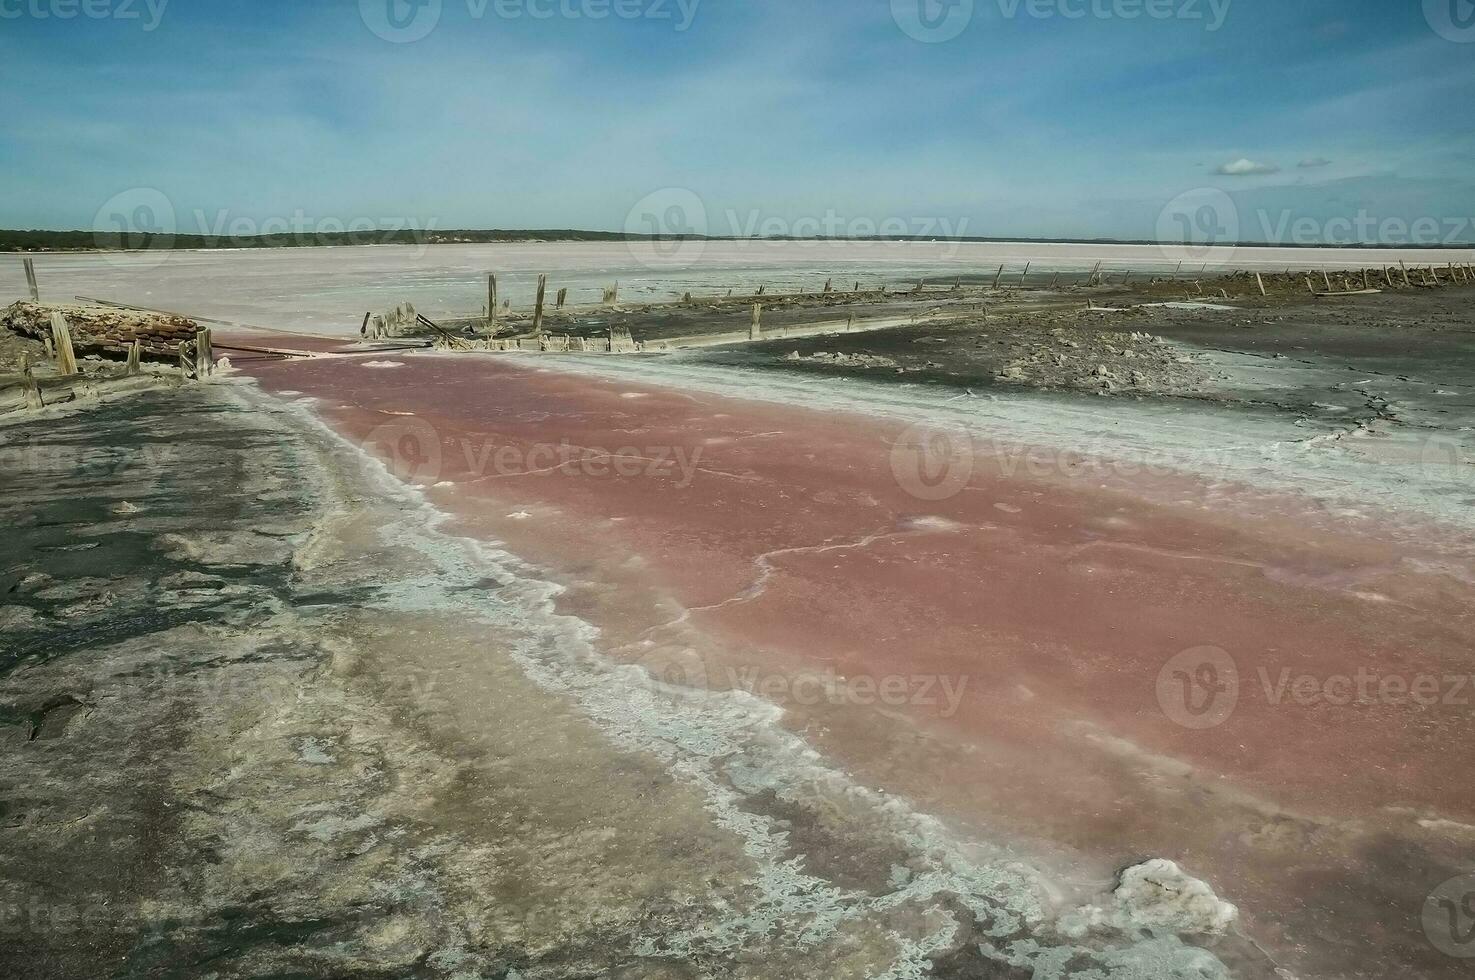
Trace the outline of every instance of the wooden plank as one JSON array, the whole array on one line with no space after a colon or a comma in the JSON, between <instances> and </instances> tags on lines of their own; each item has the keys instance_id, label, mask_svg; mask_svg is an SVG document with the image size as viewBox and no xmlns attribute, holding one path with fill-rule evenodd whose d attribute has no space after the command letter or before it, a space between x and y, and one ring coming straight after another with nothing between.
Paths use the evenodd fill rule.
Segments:
<instances>
[{"instance_id":1,"label":"wooden plank","mask_svg":"<svg viewBox=\"0 0 1475 980\"><path fill-rule=\"evenodd\" d=\"M30 297L32 302L39 302L39 290L33 262L32 258L28 256L22 259Z\"/></svg>"},{"instance_id":2,"label":"wooden plank","mask_svg":"<svg viewBox=\"0 0 1475 980\"><path fill-rule=\"evenodd\" d=\"M61 313L53 311L51 315L51 330L56 352L59 373L65 376L74 375L79 372L71 339L69 324Z\"/></svg>"},{"instance_id":3,"label":"wooden plank","mask_svg":"<svg viewBox=\"0 0 1475 980\"><path fill-rule=\"evenodd\" d=\"M30 409L39 409L44 407L44 401L38 384L31 371L29 354L23 351L20 358L20 369L25 408Z\"/></svg>"},{"instance_id":4,"label":"wooden plank","mask_svg":"<svg viewBox=\"0 0 1475 980\"><path fill-rule=\"evenodd\" d=\"M195 373L197 378L203 379L212 375L214 368L213 350L211 343L210 328L206 327L197 332L195 340Z\"/></svg>"},{"instance_id":5,"label":"wooden plank","mask_svg":"<svg viewBox=\"0 0 1475 980\"><path fill-rule=\"evenodd\" d=\"M539 336L542 332L545 297L548 278L546 274L540 274L538 278L532 332L533 336Z\"/></svg>"}]
</instances>

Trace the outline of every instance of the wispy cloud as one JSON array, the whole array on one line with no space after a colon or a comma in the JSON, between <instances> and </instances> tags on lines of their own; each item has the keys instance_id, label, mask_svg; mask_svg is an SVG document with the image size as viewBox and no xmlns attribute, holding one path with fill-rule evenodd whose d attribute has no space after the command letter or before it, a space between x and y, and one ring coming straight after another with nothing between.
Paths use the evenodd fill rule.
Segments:
<instances>
[{"instance_id":1,"label":"wispy cloud","mask_svg":"<svg viewBox=\"0 0 1475 980\"><path fill-rule=\"evenodd\" d=\"M1324 157L1318 156L1301 160L1297 165L1299 169L1312 169L1325 167L1330 165L1332 161Z\"/></svg>"}]
</instances>

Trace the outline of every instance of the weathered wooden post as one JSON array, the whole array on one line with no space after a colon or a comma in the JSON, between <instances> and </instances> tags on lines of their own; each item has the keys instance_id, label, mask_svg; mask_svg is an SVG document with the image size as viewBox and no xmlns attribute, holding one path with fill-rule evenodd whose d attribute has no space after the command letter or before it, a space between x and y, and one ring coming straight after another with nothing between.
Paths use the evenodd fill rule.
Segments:
<instances>
[{"instance_id":1,"label":"weathered wooden post","mask_svg":"<svg viewBox=\"0 0 1475 980\"><path fill-rule=\"evenodd\" d=\"M763 296L765 293L766 285L759 285L755 295L759 296Z\"/></svg>"},{"instance_id":2,"label":"weathered wooden post","mask_svg":"<svg viewBox=\"0 0 1475 980\"><path fill-rule=\"evenodd\" d=\"M1261 274L1257 272L1256 277L1259 290L1262 296L1263 297L1267 295L1267 291Z\"/></svg>"},{"instance_id":3,"label":"weathered wooden post","mask_svg":"<svg viewBox=\"0 0 1475 980\"><path fill-rule=\"evenodd\" d=\"M1407 267L1403 260L1399 260L1399 264L1401 271L1405 287L1412 287L1412 283L1409 276Z\"/></svg>"},{"instance_id":4,"label":"weathered wooden post","mask_svg":"<svg viewBox=\"0 0 1475 980\"><path fill-rule=\"evenodd\" d=\"M1327 271L1323 268L1323 275L1325 287L1327 292L1334 292L1333 287Z\"/></svg>"},{"instance_id":5,"label":"weathered wooden post","mask_svg":"<svg viewBox=\"0 0 1475 980\"><path fill-rule=\"evenodd\" d=\"M194 341L184 341L179 344L178 351L178 362L181 373L187 378L193 376L195 368Z\"/></svg>"},{"instance_id":6,"label":"weathered wooden post","mask_svg":"<svg viewBox=\"0 0 1475 980\"><path fill-rule=\"evenodd\" d=\"M54 311L50 316L52 338L54 342L59 373L63 375L75 375L78 370L70 334L69 326L64 316L60 312Z\"/></svg>"},{"instance_id":7,"label":"weathered wooden post","mask_svg":"<svg viewBox=\"0 0 1475 980\"><path fill-rule=\"evenodd\" d=\"M214 362L210 328L205 327L196 332L195 343L195 373L196 377L203 380L213 374Z\"/></svg>"},{"instance_id":8,"label":"weathered wooden post","mask_svg":"<svg viewBox=\"0 0 1475 980\"><path fill-rule=\"evenodd\" d=\"M135 339L129 347L126 366L126 373L130 376L135 376L141 373L141 358L142 344L140 340Z\"/></svg>"},{"instance_id":9,"label":"weathered wooden post","mask_svg":"<svg viewBox=\"0 0 1475 980\"><path fill-rule=\"evenodd\" d=\"M547 279L547 274L539 274L535 301L534 318L532 328L532 332L535 337L541 335L543 319Z\"/></svg>"},{"instance_id":10,"label":"weathered wooden post","mask_svg":"<svg viewBox=\"0 0 1475 980\"><path fill-rule=\"evenodd\" d=\"M1128 269L1125 273L1122 281L1122 285L1126 285L1129 281L1132 274L1132 270Z\"/></svg>"},{"instance_id":11,"label":"weathered wooden post","mask_svg":"<svg viewBox=\"0 0 1475 980\"><path fill-rule=\"evenodd\" d=\"M1362 270L1362 282L1364 290L1371 289L1368 271L1365 266Z\"/></svg>"},{"instance_id":12,"label":"weathered wooden post","mask_svg":"<svg viewBox=\"0 0 1475 980\"><path fill-rule=\"evenodd\" d=\"M1099 283L1099 278L1102 265L1102 261L1097 261L1087 285L1094 286Z\"/></svg>"},{"instance_id":13,"label":"weathered wooden post","mask_svg":"<svg viewBox=\"0 0 1475 980\"><path fill-rule=\"evenodd\" d=\"M488 274L487 328L494 329L496 325L498 312L498 288L496 274Z\"/></svg>"},{"instance_id":14,"label":"weathered wooden post","mask_svg":"<svg viewBox=\"0 0 1475 980\"><path fill-rule=\"evenodd\" d=\"M28 353L22 352L20 359L20 369L25 407L29 409L38 409L44 407L44 402L37 382L32 373Z\"/></svg>"},{"instance_id":15,"label":"weathered wooden post","mask_svg":"<svg viewBox=\"0 0 1475 980\"><path fill-rule=\"evenodd\" d=\"M1310 293L1315 296L1316 292L1311 278L1308 274L1304 279Z\"/></svg>"},{"instance_id":16,"label":"weathered wooden post","mask_svg":"<svg viewBox=\"0 0 1475 980\"><path fill-rule=\"evenodd\" d=\"M762 304L758 303L754 303L752 307L749 335L749 340L754 341L761 340L761 326Z\"/></svg>"},{"instance_id":17,"label":"weathered wooden post","mask_svg":"<svg viewBox=\"0 0 1475 980\"><path fill-rule=\"evenodd\" d=\"M1053 290L1057 286L1060 274L1059 270L1057 270L1052 277L1051 283L1051 287Z\"/></svg>"},{"instance_id":18,"label":"weathered wooden post","mask_svg":"<svg viewBox=\"0 0 1475 980\"><path fill-rule=\"evenodd\" d=\"M995 289L999 288L1001 278L1005 267L1002 263L998 269L991 288Z\"/></svg>"},{"instance_id":19,"label":"weathered wooden post","mask_svg":"<svg viewBox=\"0 0 1475 980\"><path fill-rule=\"evenodd\" d=\"M1021 287L1025 284L1028 273L1032 264L1032 261L1027 261L1026 265L1020 276L1019 284Z\"/></svg>"},{"instance_id":20,"label":"weathered wooden post","mask_svg":"<svg viewBox=\"0 0 1475 980\"><path fill-rule=\"evenodd\" d=\"M39 302L39 294L38 285L32 258L28 257L22 257L23 265L28 287L30 298L32 302Z\"/></svg>"},{"instance_id":21,"label":"weathered wooden post","mask_svg":"<svg viewBox=\"0 0 1475 980\"><path fill-rule=\"evenodd\" d=\"M567 298L568 288L564 287L559 289L556 295L555 308L561 310L564 306ZM688 292L688 302L690 295Z\"/></svg>"},{"instance_id":22,"label":"weathered wooden post","mask_svg":"<svg viewBox=\"0 0 1475 980\"><path fill-rule=\"evenodd\" d=\"M824 285L822 292L826 294L830 293L832 290L832 279L827 279Z\"/></svg>"},{"instance_id":23,"label":"weathered wooden post","mask_svg":"<svg viewBox=\"0 0 1475 980\"><path fill-rule=\"evenodd\" d=\"M854 313L849 313L846 326L846 332L849 332L854 329L855 317Z\"/></svg>"}]
</instances>

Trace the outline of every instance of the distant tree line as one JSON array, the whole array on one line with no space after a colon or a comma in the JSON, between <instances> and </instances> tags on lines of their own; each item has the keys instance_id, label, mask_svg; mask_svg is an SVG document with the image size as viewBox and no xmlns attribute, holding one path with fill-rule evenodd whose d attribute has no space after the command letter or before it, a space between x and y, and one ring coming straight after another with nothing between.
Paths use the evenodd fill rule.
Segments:
<instances>
[{"instance_id":1,"label":"distant tree line","mask_svg":"<svg viewBox=\"0 0 1475 980\"><path fill-rule=\"evenodd\" d=\"M0 252L53 251L249 248L375 245L475 244L505 242L599 242L612 241L749 240L723 236L679 235L647 235L571 229L483 230L372 230L274 234L247 236L101 232L91 231L0 230ZM770 236L757 241L808 241L819 240L1055 244L1146 245L1169 244L1143 240L905 236L860 236L852 238L798 238L791 236ZM1369 243L1316 245L1302 243L1238 242L1239 246L1287 248L1388 248L1400 246ZM1469 244L1432 243L1415 246L1421 248L1470 248ZM1218 249L1230 243L1214 243Z\"/></svg>"}]
</instances>

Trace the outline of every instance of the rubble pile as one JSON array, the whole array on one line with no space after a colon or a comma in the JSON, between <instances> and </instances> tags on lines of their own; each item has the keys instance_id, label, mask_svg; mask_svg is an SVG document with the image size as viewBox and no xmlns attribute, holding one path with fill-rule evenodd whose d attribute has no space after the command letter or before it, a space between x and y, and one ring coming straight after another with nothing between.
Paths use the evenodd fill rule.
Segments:
<instances>
[{"instance_id":1,"label":"rubble pile","mask_svg":"<svg viewBox=\"0 0 1475 980\"><path fill-rule=\"evenodd\" d=\"M196 321L183 317L85 304L59 304L19 301L0 311L0 328L29 339L42 340L51 334L51 314L58 311L67 319L75 345L87 344L126 347L140 339L147 348L174 348L184 341L192 339L200 328Z\"/></svg>"}]
</instances>

